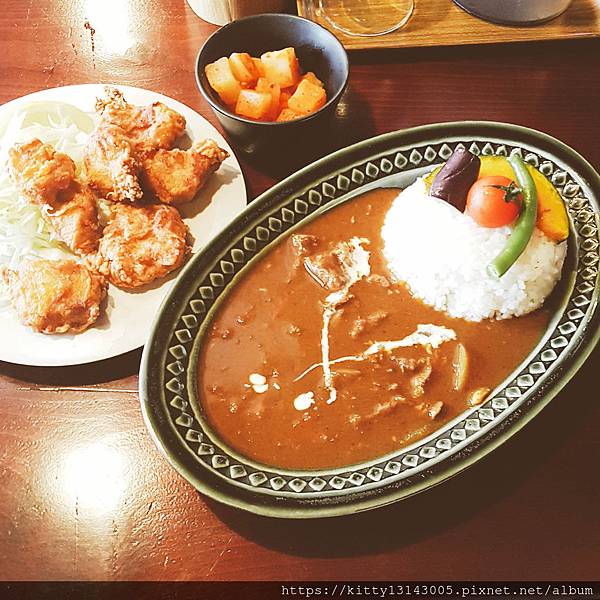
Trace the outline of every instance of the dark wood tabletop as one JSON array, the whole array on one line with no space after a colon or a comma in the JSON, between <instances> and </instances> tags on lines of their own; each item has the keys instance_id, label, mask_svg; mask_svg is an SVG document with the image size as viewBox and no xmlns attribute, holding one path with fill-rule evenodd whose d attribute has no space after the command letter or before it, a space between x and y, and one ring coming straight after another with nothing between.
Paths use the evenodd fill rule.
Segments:
<instances>
[{"instance_id":1,"label":"dark wood tabletop","mask_svg":"<svg viewBox=\"0 0 600 600\"><path fill-rule=\"evenodd\" d=\"M137 392L140 351L96 364L66 368L36 368L0 363L0 579L163 580L379 579L416 580L599 579L600 411L597 349L581 370L543 412L512 439L470 469L441 486L390 507L350 517L310 522L270 520L222 506L201 496L162 459L143 423ZM323 138L297 148L290 146L288 155L257 160L240 158L251 200L294 169L332 150L376 134L427 123L475 119L504 121L536 128L563 140L600 168L600 40L352 53L349 87L338 108L335 125ZM0 104L43 88L90 82L112 82L152 89L187 104L216 125L213 114L196 89L193 71L196 52L215 27L202 22L182 0L3 0L0 12Z\"/></svg>"}]
</instances>

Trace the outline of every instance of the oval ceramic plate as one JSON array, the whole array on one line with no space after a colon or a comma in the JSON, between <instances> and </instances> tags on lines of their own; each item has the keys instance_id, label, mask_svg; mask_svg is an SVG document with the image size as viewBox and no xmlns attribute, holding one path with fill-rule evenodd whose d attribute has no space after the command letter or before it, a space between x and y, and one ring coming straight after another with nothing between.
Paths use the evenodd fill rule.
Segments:
<instances>
[{"instance_id":1,"label":"oval ceramic plate","mask_svg":"<svg viewBox=\"0 0 600 600\"><path fill-rule=\"evenodd\" d=\"M95 326L80 334L43 335L20 324L10 309L0 310L0 328L3 342L0 346L0 360L32 366L61 366L87 363L116 356L140 347L144 344L149 332L149 325L173 282L172 276L159 283L133 292L110 287L105 311ZM142 106L158 100L180 112L187 120L186 132L193 141L211 137L230 153L229 157L201 190L194 201L182 208L181 212L194 238L194 253L201 248L236 216L243 210L247 203L246 189L240 166L227 142L212 125L196 112L175 100L148 90L118 85L128 102ZM57 101L69 103L86 112L93 113L96 98L103 95L104 86L99 84L85 84L44 90L12 101L0 107L0 121L10 117L13 112L32 102Z\"/></svg>"},{"instance_id":2,"label":"oval ceramic plate","mask_svg":"<svg viewBox=\"0 0 600 600\"><path fill-rule=\"evenodd\" d=\"M549 402L580 367L600 337L600 315L598 309L598 199L600 195L600 177L584 159L564 144L542 133L513 125L483 122L465 122L424 126L373 138L333 154L301 170L257 199L215 240L187 266L165 302L143 355L140 388L143 413L154 440L169 462L201 492L225 503L268 516L300 518L340 515L373 508L404 498L438 483L464 469L511 436ZM460 143L477 154L507 155L516 151L553 181L568 206L571 222L568 259L564 268L561 300L540 343L512 374L482 404L467 411L426 438L410 446L368 462L343 468L315 471L290 471L255 463L225 445L206 423L197 393L196 376L197 355L215 306L243 273L275 243L304 220L375 187L405 187L417 177L446 159Z\"/></svg>"}]
</instances>

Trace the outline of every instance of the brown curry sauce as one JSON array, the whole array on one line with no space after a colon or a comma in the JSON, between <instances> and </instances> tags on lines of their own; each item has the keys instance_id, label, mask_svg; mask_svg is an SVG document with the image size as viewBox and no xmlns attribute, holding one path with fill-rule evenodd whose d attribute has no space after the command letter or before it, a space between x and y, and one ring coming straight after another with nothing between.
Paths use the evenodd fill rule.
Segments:
<instances>
[{"instance_id":1,"label":"brown curry sauce","mask_svg":"<svg viewBox=\"0 0 600 600\"><path fill-rule=\"evenodd\" d=\"M289 235L243 276L220 307L208 331L199 358L199 391L204 412L211 426L227 444L249 458L278 467L301 469L340 467L384 455L424 437L469 408L468 393L480 387L494 388L527 356L541 336L548 322L548 310L542 309L524 317L476 323L450 317L414 299L404 285L393 283L383 258L380 231L386 213L399 190L381 189L369 192L323 214L294 233L310 235L329 245L356 237L369 239L371 276L362 279L351 288L351 299L340 306L330 323L330 358L360 354L374 341L397 340L414 332L418 324L435 324L455 330L457 338L432 351L422 346L397 349L391 355L381 354L367 361L332 364L337 395L335 402L328 404L322 369L317 367L298 381L293 381L310 366L321 361L321 338L323 303L328 292L305 270ZM453 357L458 341L465 346L470 361L466 383L461 391L453 391ZM294 398L313 390L315 403L306 410L295 409Z\"/></svg>"}]
</instances>

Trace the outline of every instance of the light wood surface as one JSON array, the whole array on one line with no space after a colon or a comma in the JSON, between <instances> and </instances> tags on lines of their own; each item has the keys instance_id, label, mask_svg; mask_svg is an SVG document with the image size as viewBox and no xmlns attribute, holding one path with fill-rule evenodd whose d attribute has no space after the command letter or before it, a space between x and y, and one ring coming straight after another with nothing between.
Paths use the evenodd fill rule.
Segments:
<instances>
[{"instance_id":1,"label":"light wood surface","mask_svg":"<svg viewBox=\"0 0 600 600\"><path fill-rule=\"evenodd\" d=\"M393 48L495 43L594 37L600 36L600 0L575 0L564 14L549 22L533 26L506 26L490 23L472 16L457 6L450 0L415 0L415 7L412 17L402 29L381 36L369 37L350 36L332 28L324 18L318 8L319 0L298 0L298 11L300 15L316 21L333 31L347 49ZM352 10L354 4L357 11L364 11L366 6L385 13L388 0L347 0L348 11Z\"/></svg>"},{"instance_id":2,"label":"light wood surface","mask_svg":"<svg viewBox=\"0 0 600 600\"><path fill-rule=\"evenodd\" d=\"M443 485L386 508L357 516L304 523L255 517L207 500L171 468L154 444L144 424L137 394L140 351L98 363L72 368L31 368L0 362L0 579L117 580L438 580L597 580L600 561L598 502L600 496L598 371L599 347L578 374L536 419L488 457ZM426 123L474 119L507 121L539 129L571 145L599 168L598 111L600 104L599 39L504 46L440 48L351 53L350 81L331 128L307 145L291 144L288 152L251 162L240 156L251 199L319 156L373 135ZM0 15L0 99L2 103L43 88L90 82L111 82L148 88L182 101L218 126L212 111L199 94L194 79L194 60L199 48L216 28L200 20L183 0L3 0Z\"/></svg>"}]
</instances>

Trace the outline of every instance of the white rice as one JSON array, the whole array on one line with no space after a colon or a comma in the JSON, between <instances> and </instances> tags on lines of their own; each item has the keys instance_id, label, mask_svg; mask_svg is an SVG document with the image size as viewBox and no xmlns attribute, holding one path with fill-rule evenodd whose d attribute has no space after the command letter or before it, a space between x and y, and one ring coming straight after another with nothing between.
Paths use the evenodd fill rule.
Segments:
<instances>
[{"instance_id":1,"label":"white rice","mask_svg":"<svg viewBox=\"0 0 600 600\"><path fill-rule=\"evenodd\" d=\"M503 249L512 227L486 228L480 226L471 218L444 201L427 196L425 182L421 178L398 195L386 216L382 231L385 255L391 272L398 280L406 283L413 294L429 305L452 316L474 321L490 318L508 318L525 314L539 308L560 278L567 247L566 241L557 245L536 228L526 250L503 277L497 278L488 273L487 266Z\"/></svg>"}]
</instances>

